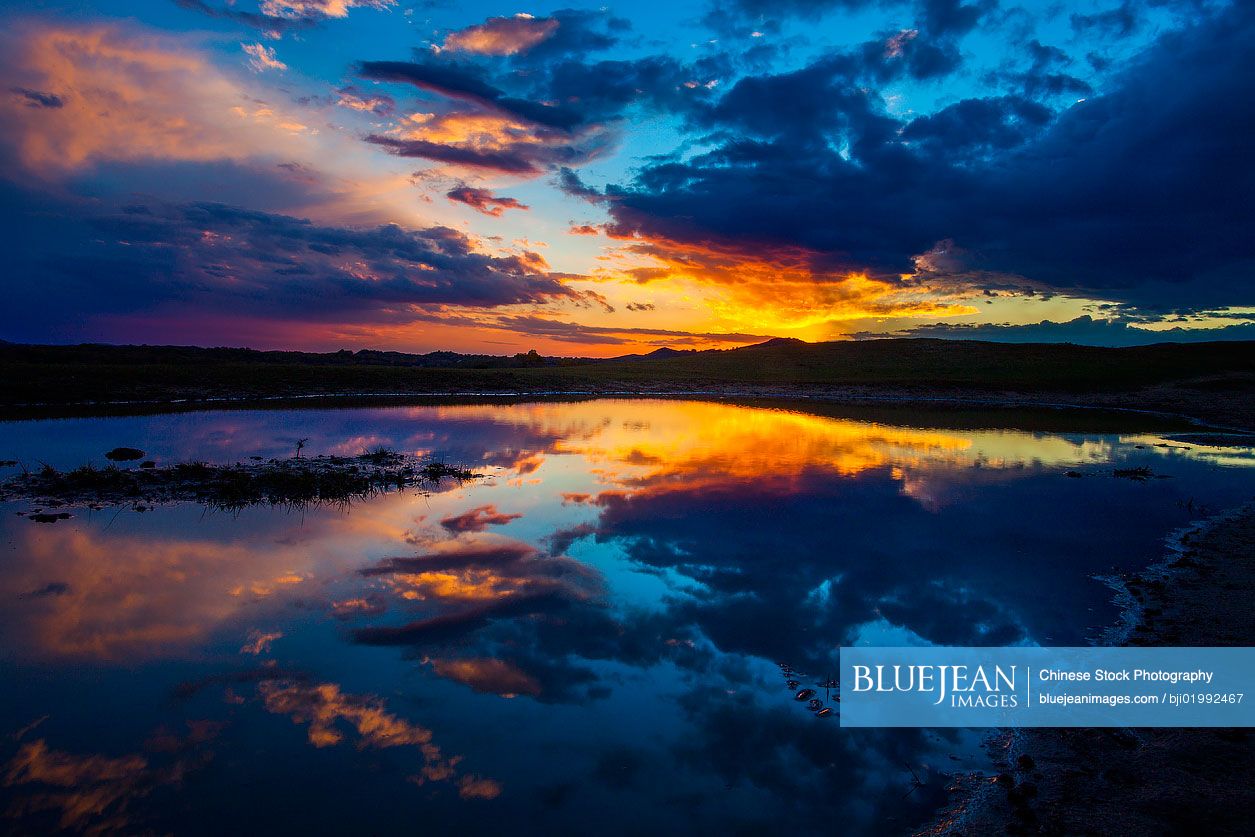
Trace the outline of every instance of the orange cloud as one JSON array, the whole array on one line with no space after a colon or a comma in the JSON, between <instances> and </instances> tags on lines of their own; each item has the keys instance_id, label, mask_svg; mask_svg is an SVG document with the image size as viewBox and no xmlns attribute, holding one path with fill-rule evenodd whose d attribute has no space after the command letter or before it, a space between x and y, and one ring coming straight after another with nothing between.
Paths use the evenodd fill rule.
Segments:
<instances>
[{"instance_id":1,"label":"orange cloud","mask_svg":"<svg viewBox=\"0 0 1255 837\"><path fill-rule=\"evenodd\" d=\"M420 139L432 142L453 145L466 145L482 150L496 150L517 139L538 139L537 128L529 123L492 112L456 112L441 114L418 112L404 117L390 134L402 139Z\"/></svg>"},{"instance_id":2,"label":"orange cloud","mask_svg":"<svg viewBox=\"0 0 1255 837\"><path fill-rule=\"evenodd\" d=\"M136 654L145 657L161 654L203 638L210 628L236 610L222 590L208 591L203 584L188 581L202 576L208 568L234 564L237 557L219 544L99 543L80 531L47 531L26 541L31 560L8 576L7 583L34 590L47 571L41 567L55 566L67 592L62 595L23 602L21 608L9 608L7 615L32 651L45 655L113 660ZM128 566L117 560L116 547L133 549L136 561Z\"/></svg>"},{"instance_id":3,"label":"orange cloud","mask_svg":"<svg viewBox=\"0 0 1255 837\"><path fill-rule=\"evenodd\" d=\"M262 14L273 17L294 20L316 20L322 18L345 18L351 8L368 8L382 10L396 5L396 0L262 0L259 9Z\"/></svg>"},{"instance_id":4,"label":"orange cloud","mask_svg":"<svg viewBox=\"0 0 1255 837\"><path fill-rule=\"evenodd\" d=\"M395 101L390 96L361 90L353 85L349 85L336 90L337 95L336 104L347 109L382 116L390 115L395 108Z\"/></svg>"},{"instance_id":5,"label":"orange cloud","mask_svg":"<svg viewBox=\"0 0 1255 837\"><path fill-rule=\"evenodd\" d=\"M276 632L266 633L256 630L250 630L248 641L241 647L240 652L245 654L258 655L268 652L273 642L285 636L282 632Z\"/></svg>"},{"instance_id":6,"label":"orange cloud","mask_svg":"<svg viewBox=\"0 0 1255 837\"><path fill-rule=\"evenodd\" d=\"M538 19L526 14L519 14L509 18L501 17L489 18L485 23L471 26L449 34L444 41L442 49L488 55L511 55L526 51L548 38L557 30L559 23L556 19L548 18Z\"/></svg>"},{"instance_id":7,"label":"orange cloud","mask_svg":"<svg viewBox=\"0 0 1255 837\"><path fill-rule=\"evenodd\" d=\"M521 695L538 696L542 690L540 682L517 667L505 661L496 659L458 659L446 660L438 659L430 661L433 668L439 676L464 684L477 691L507 697Z\"/></svg>"},{"instance_id":8,"label":"orange cloud","mask_svg":"<svg viewBox=\"0 0 1255 837\"><path fill-rule=\"evenodd\" d=\"M491 504L474 508L461 514L441 519L440 524L447 530L454 533L475 532L482 532L490 525L505 525L514 520L520 518L521 514L506 514L498 512L495 505Z\"/></svg>"},{"instance_id":9,"label":"orange cloud","mask_svg":"<svg viewBox=\"0 0 1255 837\"><path fill-rule=\"evenodd\" d=\"M355 618L359 616L368 616L379 615L386 611L386 603L381 598L369 596L334 601L331 605L331 612L338 619L346 620Z\"/></svg>"},{"instance_id":10,"label":"orange cloud","mask_svg":"<svg viewBox=\"0 0 1255 837\"><path fill-rule=\"evenodd\" d=\"M183 768L178 764L166 769L151 768L145 756L133 755L111 758L100 755L78 755L50 749L42 738L23 745L8 764L4 782L8 788L33 785L41 789L15 799L8 815L18 817L42 811L59 811L59 829L103 833L125 830L129 826L128 807L136 799L148 794L158 785L175 783L182 776Z\"/></svg>"},{"instance_id":11,"label":"orange cloud","mask_svg":"<svg viewBox=\"0 0 1255 837\"><path fill-rule=\"evenodd\" d=\"M96 162L159 160L208 161L272 156L290 158L301 147L295 136L307 130L301 120L272 106L259 105L238 85L185 43L162 36L105 25L74 27L34 22L18 27L4 38L6 71L31 90L47 91L60 101L60 106L33 110L14 97L0 98L0 119L22 165L44 175L68 172ZM281 65L263 46L252 60Z\"/></svg>"},{"instance_id":12,"label":"orange cloud","mask_svg":"<svg viewBox=\"0 0 1255 837\"><path fill-rule=\"evenodd\" d=\"M594 124L576 129L557 129L521 119L504 112L472 109L445 113L421 112L407 115L383 133L369 136L367 140L399 156L430 160L457 170L487 171L518 176L536 177L554 164L579 165L607 153L613 146L616 135L608 126Z\"/></svg>"},{"instance_id":13,"label":"orange cloud","mask_svg":"<svg viewBox=\"0 0 1255 837\"><path fill-rule=\"evenodd\" d=\"M459 796L463 799L493 799L500 795L502 790L501 785L497 781L476 776L463 776L458 782Z\"/></svg>"},{"instance_id":14,"label":"orange cloud","mask_svg":"<svg viewBox=\"0 0 1255 837\"><path fill-rule=\"evenodd\" d=\"M308 740L316 748L335 746L344 740L343 725L356 732L358 748L387 748L412 747L418 750L424 763L414 781L420 785L428 781L444 781L454 778L461 756L445 757L433 740L433 732L389 713L382 700L373 696L345 694L336 683L326 683L314 685L282 680L262 682L259 687L266 709L272 713L289 716L295 724L308 725ZM477 776L463 776L459 782L459 794L465 799L476 798L491 799L500 793L500 784Z\"/></svg>"},{"instance_id":15,"label":"orange cloud","mask_svg":"<svg viewBox=\"0 0 1255 837\"><path fill-rule=\"evenodd\" d=\"M287 65L277 59L275 49L258 43L241 44L243 51L250 56L249 65L255 72L261 72L269 70L287 71Z\"/></svg>"},{"instance_id":16,"label":"orange cloud","mask_svg":"<svg viewBox=\"0 0 1255 837\"><path fill-rule=\"evenodd\" d=\"M695 286L703 297L702 301L720 321L737 330L774 331L795 331L840 321L893 316L952 316L976 313L976 308L958 303L965 294L932 286L922 279L909 276L875 276L828 264L825 256L805 248L756 242L729 242L713 239L646 238L624 232L622 226L609 226L606 234L628 243L624 253L630 257L627 263L607 269L606 273L627 282L642 284L662 281Z\"/></svg>"},{"instance_id":17,"label":"orange cloud","mask_svg":"<svg viewBox=\"0 0 1255 837\"><path fill-rule=\"evenodd\" d=\"M536 472L544 464L545 458L542 453L528 453L521 456L513 463L513 467L520 476L528 475Z\"/></svg>"},{"instance_id":18,"label":"orange cloud","mask_svg":"<svg viewBox=\"0 0 1255 837\"><path fill-rule=\"evenodd\" d=\"M355 730L362 746L381 748L405 746L427 747L433 738L430 730L414 725L387 712L380 700L369 697L345 695L336 684L307 685L290 681L264 681L259 686L267 710L273 713L289 715L296 724L308 725L309 742L318 748L336 745L343 741L344 735L337 727L337 721L344 721ZM429 751L438 760L440 752L434 748Z\"/></svg>"},{"instance_id":19,"label":"orange cloud","mask_svg":"<svg viewBox=\"0 0 1255 837\"><path fill-rule=\"evenodd\" d=\"M149 660L178 654L204 641L224 625L283 589L297 589L310 575L309 571L292 569L315 559L306 545L296 543L273 549L256 550L243 543L117 536L77 527L22 531L17 535L23 560L13 563L0 580L0 597L16 603L0 611L0 625L15 638L18 650L25 656L89 659L102 662ZM29 596L31 590L55 590L50 595ZM248 649L257 637L251 634Z\"/></svg>"},{"instance_id":20,"label":"orange cloud","mask_svg":"<svg viewBox=\"0 0 1255 837\"><path fill-rule=\"evenodd\" d=\"M486 189L478 188L462 185L449 191L446 196L451 201L466 204L481 213L493 217L500 217L506 209L513 209L528 210L528 206L513 198L496 196Z\"/></svg>"},{"instance_id":21,"label":"orange cloud","mask_svg":"<svg viewBox=\"0 0 1255 837\"><path fill-rule=\"evenodd\" d=\"M365 576L384 578L395 594L411 602L421 601L457 606L490 604L558 595L570 600L589 601L602 596L604 583L600 574L591 567L566 557L545 555L524 542L493 535L481 535L472 540L458 539L436 544L424 554L389 558L360 572Z\"/></svg>"},{"instance_id":22,"label":"orange cloud","mask_svg":"<svg viewBox=\"0 0 1255 837\"><path fill-rule=\"evenodd\" d=\"M201 48L198 36L174 36L124 24L69 25L44 21L24 21L0 34L0 74L6 77L6 89L0 92L0 157L11 163L10 177L27 176L43 181L64 178L103 163L138 165L172 161L207 164L229 162L302 184L284 210L320 221L364 225L395 223L419 227L429 223L414 206L413 186L409 174L378 167L378 154L353 134L321 128L327 120L320 104L294 104L286 93L265 87L257 75L220 69ZM341 104L380 115L391 114L391 99L347 88L339 92ZM264 59L282 63L265 47Z\"/></svg>"}]
</instances>

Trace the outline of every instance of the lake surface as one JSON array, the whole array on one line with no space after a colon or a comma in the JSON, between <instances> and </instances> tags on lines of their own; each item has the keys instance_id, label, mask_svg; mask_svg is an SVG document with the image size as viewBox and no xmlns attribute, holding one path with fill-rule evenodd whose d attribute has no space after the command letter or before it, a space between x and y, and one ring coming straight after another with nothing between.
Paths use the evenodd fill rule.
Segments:
<instances>
[{"instance_id":1,"label":"lake surface","mask_svg":"<svg viewBox=\"0 0 1255 837\"><path fill-rule=\"evenodd\" d=\"M792 408L671 400L592 400L296 411L233 411L0 423L0 458L64 468L96 462L113 446L137 446L159 462L286 457L306 438L303 455L355 454L381 446L473 467L484 480L376 498L345 509L248 509L233 515L183 503L150 511L70 509L74 517L49 525L27 520L28 502L0 506L0 812L15 830L217 833L241 831L476 833L757 833L819 827L827 833L897 833L924 822L946 799L947 774L988 769L980 731L845 730L794 700L778 665L789 663L804 686L832 677L840 644L1081 645L1116 618L1109 589L1094 577L1156 561L1171 530L1255 495L1255 457L1249 449L1181 445L1148 433L1053 433L1006 429L945 429L944 422L834 418ZM1112 477L1112 469L1146 466L1157 476L1142 482Z\"/></svg>"}]
</instances>

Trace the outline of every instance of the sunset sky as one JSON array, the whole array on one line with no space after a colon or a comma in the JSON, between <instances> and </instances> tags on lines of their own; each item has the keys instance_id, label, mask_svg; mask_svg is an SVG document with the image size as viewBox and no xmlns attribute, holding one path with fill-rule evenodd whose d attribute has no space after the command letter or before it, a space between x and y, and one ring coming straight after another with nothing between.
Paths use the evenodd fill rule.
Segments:
<instances>
[{"instance_id":1,"label":"sunset sky","mask_svg":"<svg viewBox=\"0 0 1255 837\"><path fill-rule=\"evenodd\" d=\"M907 334L1127 345L1164 339L1255 338L1255 3L1200 0L1021 2L1014 0L651 0L593 5L384 0L10 0L0 15L0 203L3 208L3 340L37 342L165 343L310 349L368 348L610 356L659 348L726 348L778 336L817 340Z\"/></svg>"}]
</instances>

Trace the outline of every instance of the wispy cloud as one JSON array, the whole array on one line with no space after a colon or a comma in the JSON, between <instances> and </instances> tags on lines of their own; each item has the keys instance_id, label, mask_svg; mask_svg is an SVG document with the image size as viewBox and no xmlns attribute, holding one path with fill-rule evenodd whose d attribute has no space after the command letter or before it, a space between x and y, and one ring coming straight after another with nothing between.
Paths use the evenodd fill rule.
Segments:
<instances>
[{"instance_id":1,"label":"wispy cloud","mask_svg":"<svg viewBox=\"0 0 1255 837\"><path fill-rule=\"evenodd\" d=\"M253 72L263 72L267 70L287 71L287 65L277 59L275 49L258 43L247 44L240 44L244 52L250 56L248 63Z\"/></svg>"}]
</instances>

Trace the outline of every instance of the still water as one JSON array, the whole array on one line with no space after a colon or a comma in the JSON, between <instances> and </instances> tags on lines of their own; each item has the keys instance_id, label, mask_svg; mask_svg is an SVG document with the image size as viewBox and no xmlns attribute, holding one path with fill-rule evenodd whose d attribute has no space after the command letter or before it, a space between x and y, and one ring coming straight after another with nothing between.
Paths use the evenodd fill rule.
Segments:
<instances>
[{"instance_id":1,"label":"still water","mask_svg":"<svg viewBox=\"0 0 1255 837\"><path fill-rule=\"evenodd\" d=\"M159 462L289 456L305 438L304 455L355 454L381 446L470 466L486 478L429 492L386 495L342 509L248 509L233 515L183 503L149 511L72 509L73 517L49 526L17 515L32 503L0 505L0 824L7 831L462 833L767 833L821 826L827 833L906 833L946 802L948 774L989 769L980 731L847 730L794 700L778 665L788 662L804 687L832 677L840 644L1082 644L1115 619L1110 590L1094 577L1152 563L1172 529L1255 495L1252 451L1178 444L1146 432L1038 432L967 420L956 430L940 419L874 421L818 415L811 408L665 400L593 400L292 411L234 411L0 423L0 459L73 468L118 445L138 446ZM1158 476L1141 482L1112 477L1112 469L1146 466Z\"/></svg>"}]
</instances>

